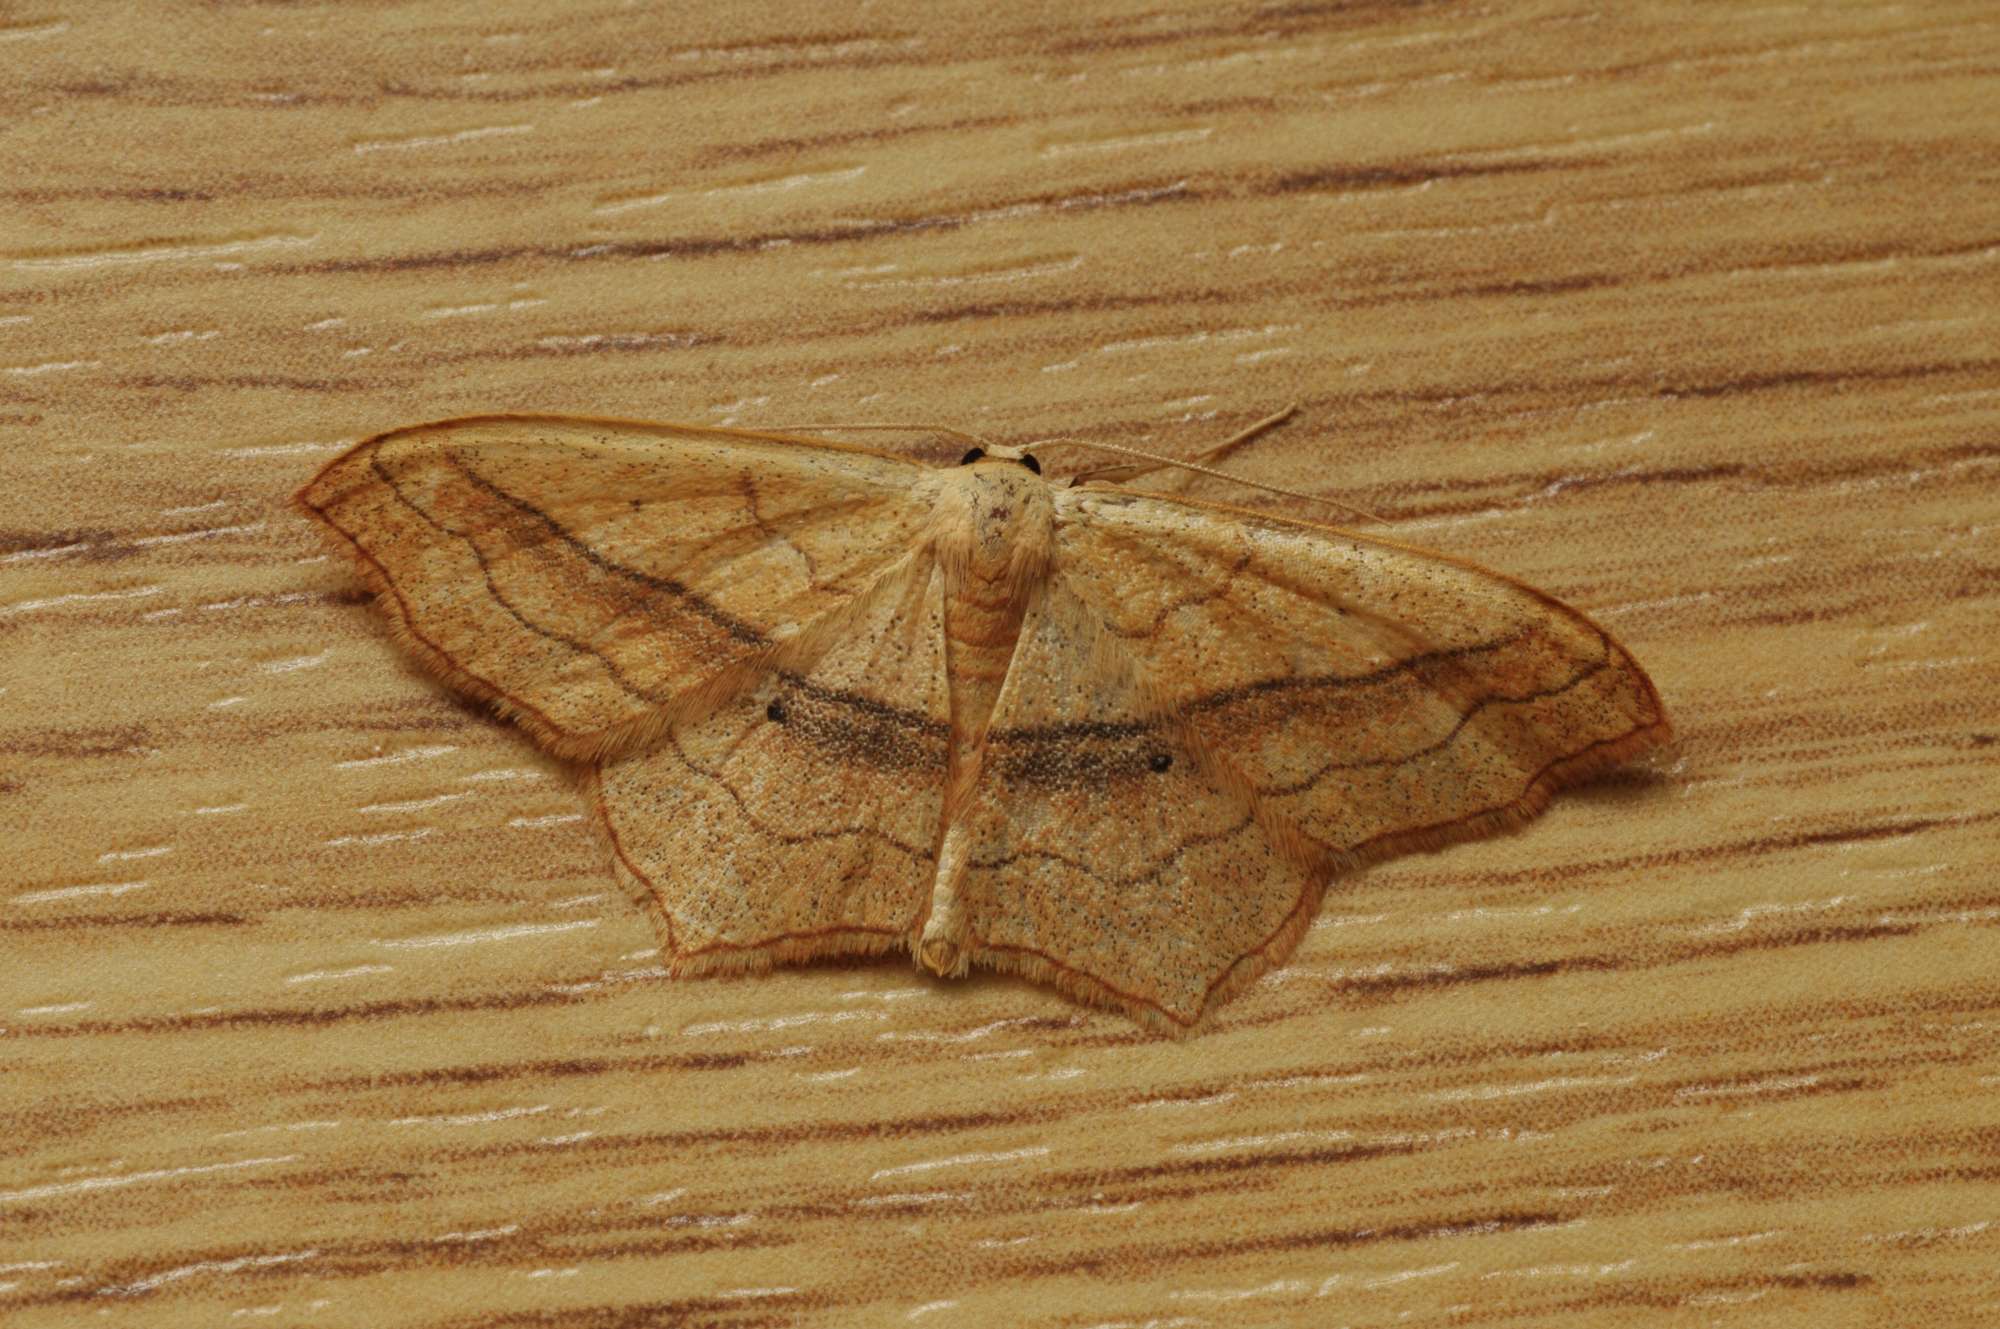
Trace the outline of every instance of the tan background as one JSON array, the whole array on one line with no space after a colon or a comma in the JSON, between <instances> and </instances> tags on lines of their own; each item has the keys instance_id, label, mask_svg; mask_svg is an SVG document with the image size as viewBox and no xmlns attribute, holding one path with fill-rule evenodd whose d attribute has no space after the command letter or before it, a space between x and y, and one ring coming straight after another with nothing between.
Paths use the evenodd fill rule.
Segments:
<instances>
[{"instance_id":1,"label":"tan background","mask_svg":"<svg viewBox=\"0 0 2000 1329\"><path fill-rule=\"evenodd\" d=\"M1999 13L1984 4L730 5L684 15L600 5L89 5L11 9L0 99L0 1318L23 1329L62 1325L999 1325L1976 1324L2000 1319L2000 688ZM563 769L411 668L285 496L342 446L387 426L477 410L580 411L715 423L936 419L1011 440L1064 431L1189 453L1292 398L1303 414L1232 464L1382 511L1392 533L1519 574L1601 617L1650 666L1686 737L1668 758L1571 797L1522 834L1383 865L1338 888L1294 962L1178 1043L1015 980L936 983L894 960L727 981L666 982L645 919L619 892Z\"/></svg>"}]
</instances>

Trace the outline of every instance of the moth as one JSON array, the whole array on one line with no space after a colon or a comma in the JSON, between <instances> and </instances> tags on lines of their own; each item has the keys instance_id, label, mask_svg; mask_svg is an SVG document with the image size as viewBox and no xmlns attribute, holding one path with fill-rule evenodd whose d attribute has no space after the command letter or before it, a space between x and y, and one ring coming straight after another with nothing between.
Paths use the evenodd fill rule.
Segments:
<instances>
[{"instance_id":1,"label":"moth","mask_svg":"<svg viewBox=\"0 0 2000 1329\"><path fill-rule=\"evenodd\" d=\"M1185 1028L1291 953L1331 879L1366 861L1499 831L1535 816L1556 790L1665 740L1670 724L1648 675L1606 631L1550 595L1474 564L1354 531L1104 483L1052 484L1032 451L985 446L944 467L855 446L784 434L560 416L494 415L420 425L369 438L326 466L296 500L350 551L401 645L454 688L490 703L551 753L584 764L584 790L617 873L653 916L671 972L744 971L816 957L906 951L934 975L962 976L972 964L1022 974L1158 1027Z\"/></svg>"}]
</instances>

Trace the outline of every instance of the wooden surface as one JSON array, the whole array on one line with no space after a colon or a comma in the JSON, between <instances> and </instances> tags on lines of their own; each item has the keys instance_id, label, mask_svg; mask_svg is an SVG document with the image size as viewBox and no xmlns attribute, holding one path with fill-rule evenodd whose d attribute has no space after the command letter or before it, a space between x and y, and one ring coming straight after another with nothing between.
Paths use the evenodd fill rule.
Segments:
<instances>
[{"instance_id":1,"label":"wooden surface","mask_svg":"<svg viewBox=\"0 0 2000 1329\"><path fill-rule=\"evenodd\" d=\"M0 324L0 1318L24 1329L73 1325L1972 1325L2000 1318L2000 678L1999 132L1993 119L2000 22L1990 5L1098 5L733 5L674 18L608 6L43 6L7 16ZM589 412L719 423L935 419L1014 441L1061 431L1189 453L1292 398L1302 417L1230 465L1382 511L1389 532L1521 575L1595 614L1647 663L1685 736L1669 758L1567 798L1524 833L1382 865L1336 887L1295 961L1181 1041L1016 980L939 983L894 960L718 981L664 981L645 918L618 890L564 768L418 673L285 497L340 447L394 424L480 410Z\"/></svg>"}]
</instances>

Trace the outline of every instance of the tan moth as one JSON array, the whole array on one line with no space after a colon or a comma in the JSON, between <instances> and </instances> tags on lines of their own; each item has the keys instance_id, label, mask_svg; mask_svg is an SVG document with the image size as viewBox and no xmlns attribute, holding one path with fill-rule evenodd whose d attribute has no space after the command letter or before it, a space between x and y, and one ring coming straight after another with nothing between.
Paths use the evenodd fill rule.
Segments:
<instances>
[{"instance_id":1,"label":"tan moth","mask_svg":"<svg viewBox=\"0 0 2000 1329\"><path fill-rule=\"evenodd\" d=\"M673 973L755 969L816 956L909 950L931 972L958 976L974 964L1024 974L1157 1025L1183 1028L1287 956L1312 920L1328 880L1358 863L1518 825L1560 788L1666 739L1669 722L1647 674L1603 629L1547 594L1467 562L1338 528L1098 483L1062 487L1043 480L1033 454L989 447L948 468L811 438L681 425L511 414L442 421L373 437L331 462L297 497L349 547L402 644L454 687L491 703L550 752L588 765L586 791L619 873L653 914Z\"/></svg>"}]
</instances>

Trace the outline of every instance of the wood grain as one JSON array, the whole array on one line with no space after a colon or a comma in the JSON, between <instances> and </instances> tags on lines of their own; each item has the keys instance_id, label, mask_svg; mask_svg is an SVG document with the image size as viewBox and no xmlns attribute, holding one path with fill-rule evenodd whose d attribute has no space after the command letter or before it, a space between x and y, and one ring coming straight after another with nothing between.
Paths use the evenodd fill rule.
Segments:
<instances>
[{"instance_id":1,"label":"wood grain","mask_svg":"<svg viewBox=\"0 0 2000 1329\"><path fill-rule=\"evenodd\" d=\"M1977 1324L1999 1313L2000 616L1996 15L1981 3L1894 6L1236 5L731 5L682 14L512 4L40 8L6 18L0 283L0 1310L11 1325L634 1325ZM410 667L285 497L330 455L385 427L474 411L559 411L760 425L934 419L1014 441L1061 432L1192 453L1292 398L1302 420L1235 451L1232 468L1382 511L1388 531L1543 585L1615 630L1654 675L1684 737L1671 760L1569 799L1524 833L1375 867L1338 886L1294 962L1179 1041L1013 980L927 981L901 960L672 983L586 825L570 772ZM1244 490L1168 477L1158 487L1244 502Z\"/></svg>"}]
</instances>

